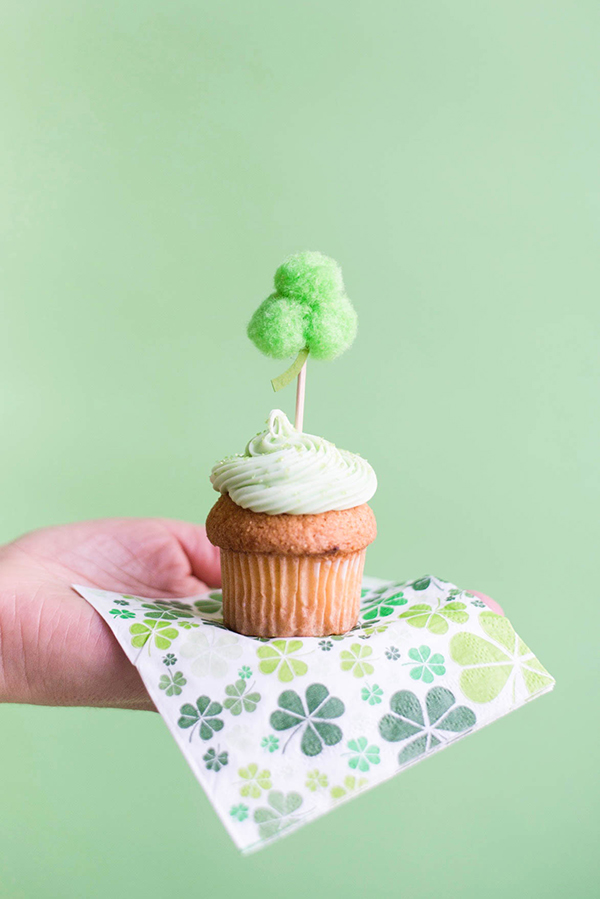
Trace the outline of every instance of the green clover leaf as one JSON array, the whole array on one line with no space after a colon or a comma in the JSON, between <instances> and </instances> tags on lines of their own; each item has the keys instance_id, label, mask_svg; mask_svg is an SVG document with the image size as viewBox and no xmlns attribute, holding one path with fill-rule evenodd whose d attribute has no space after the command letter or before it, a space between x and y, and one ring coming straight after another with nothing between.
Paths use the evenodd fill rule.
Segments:
<instances>
[{"instance_id":1,"label":"green clover leaf","mask_svg":"<svg viewBox=\"0 0 600 899\"><path fill-rule=\"evenodd\" d=\"M259 798L263 790L269 790L272 786L270 771L265 769L259 771L259 766L253 762L245 768L240 768L237 773L246 781L240 789L240 795L244 797Z\"/></svg>"},{"instance_id":2,"label":"green clover leaf","mask_svg":"<svg viewBox=\"0 0 600 899\"><path fill-rule=\"evenodd\" d=\"M370 598L361 604L361 617L362 621L371 621L377 618L383 618L391 615L401 606L406 605L408 601L404 596L403 591L393 593L393 594L387 597L379 595Z\"/></svg>"},{"instance_id":3,"label":"green clover leaf","mask_svg":"<svg viewBox=\"0 0 600 899\"><path fill-rule=\"evenodd\" d=\"M320 755L324 745L331 746L340 742L342 738L342 731L340 727L331 723L331 719L340 717L345 711L344 703L338 698L330 697L328 688L321 684L313 684L306 689L306 709L301 698L295 691L289 690L282 693L279 697L279 709L272 713L270 720L271 725L277 732L294 728L289 740L299 730L303 731L301 743L301 751L308 756Z\"/></svg>"},{"instance_id":4,"label":"green clover leaf","mask_svg":"<svg viewBox=\"0 0 600 899\"><path fill-rule=\"evenodd\" d=\"M206 741L211 739L213 735L224 727L224 722L218 716L222 711L222 705L217 702L212 702L208 696L202 695L196 701L196 706L189 703L182 705L180 709L180 717L177 722L179 727L186 729L190 728L190 743L195 729L199 724L199 735L202 740Z\"/></svg>"},{"instance_id":5,"label":"green clover leaf","mask_svg":"<svg viewBox=\"0 0 600 899\"><path fill-rule=\"evenodd\" d=\"M145 618L143 623L135 623L130 626L129 631L133 638L131 642L132 646L138 648L142 648L148 643L149 652L152 638L157 649L164 650L170 648L172 642L179 635L179 631L171 626L172 617L169 613L165 613L160 618L152 619Z\"/></svg>"},{"instance_id":6,"label":"green clover leaf","mask_svg":"<svg viewBox=\"0 0 600 899\"><path fill-rule=\"evenodd\" d=\"M357 768L364 773L370 769L371 764L379 764L381 760L379 755L380 751L378 747L373 745L368 745L368 741L366 737L361 737L356 740L350 740L347 745L352 754L348 763L353 770Z\"/></svg>"},{"instance_id":7,"label":"green clover leaf","mask_svg":"<svg viewBox=\"0 0 600 899\"><path fill-rule=\"evenodd\" d=\"M289 640L275 639L257 649L257 655L261 661L258 669L264 674L271 674L277 671L278 681L286 683L291 682L295 676L305 675L309 668L303 661L290 657L301 649L303 645L302 640Z\"/></svg>"},{"instance_id":8,"label":"green clover leaf","mask_svg":"<svg viewBox=\"0 0 600 899\"><path fill-rule=\"evenodd\" d=\"M374 666L364 660L372 655L373 651L371 647L355 643L350 646L350 650L345 650L340 653L341 665L342 671L351 671L353 676L358 678L374 672Z\"/></svg>"},{"instance_id":9,"label":"green clover leaf","mask_svg":"<svg viewBox=\"0 0 600 899\"><path fill-rule=\"evenodd\" d=\"M552 677L527 646L516 634L509 621L502 616L490 611L484 611L479 614L479 624L490 640L468 632L462 632L453 636L450 642L451 658L463 668L460 678L460 687L465 696L477 703L487 703L498 697L510 681L512 685L513 701L515 701L517 688L524 688L528 697L553 683Z\"/></svg>"},{"instance_id":10,"label":"green clover leaf","mask_svg":"<svg viewBox=\"0 0 600 899\"><path fill-rule=\"evenodd\" d=\"M417 628L426 628L432 633L438 635L445 634L448 630L448 622L461 623L468 621L469 615L465 610L467 607L465 603L454 601L441 606L440 600L434 610L429 604L417 604L412 606L400 615L399 619L405 619L410 626Z\"/></svg>"},{"instance_id":11,"label":"green clover leaf","mask_svg":"<svg viewBox=\"0 0 600 899\"><path fill-rule=\"evenodd\" d=\"M113 601L115 605L125 606L129 606L129 602L125 599L116 599Z\"/></svg>"},{"instance_id":12,"label":"green clover leaf","mask_svg":"<svg viewBox=\"0 0 600 899\"><path fill-rule=\"evenodd\" d=\"M274 752L278 749L279 745L279 739L272 735L268 735L270 736L263 737L261 741L261 747L270 753Z\"/></svg>"},{"instance_id":13,"label":"green clover leaf","mask_svg":"<svg viewBox=\"0 0 600 899\"><path fill-rule=\"evenodd\" d=\"M352 629L357 637L362 640L366 640L377 633L384 633L388 628L389 624L381 624L379 619L376 619L367 626L365 624L360 622L356 627Z\"/></svg>"},{"instance_id":14,"label":"green clover leaf","mask_svg":"<svg viewBox=\"0 0 600 899\"><path fill-rule=\"evenodd\" d=\"M343 785L334 786L330 792L331 797L336 800L342 798L350 793L356 792L368 784L368 778L357 778L353 775L349 775L344 778Z\"/></svg>"},{"instance_id":15,"label":"green clover leaf","mask_svg":"<svg viewBox=\"0 0 600 899\"><path fill-rule=\"evenodd\" d=\"M399 691L392 696L390 702L391 713L386 714L379 722L379 731L383 739L389 742L411 741L399 752L398 761L401 766L413 760L447 740L446 733L460 733L474 726L476 719L474 712L466 706L455 707L455 698L451 691L442 687L434 687L427 693L424 710L419 699L414 693L404 690Z\"/></svg>"},{"instance_id":16,"label":"green clover leaf","mask_svg":"<svg viewBox=\"0 0 600 899\"><path fill-rule=\"evenodd\" d=\"M225 699L223 705L235 716L239 716L243 711L250 712L254 712L261 699L261 694L257 692L253 692L245 693L247 687L247 683L244 679L240 679L234 684L225 686L225 691L228 698Z\"/></svg>"},{"instance_id":17,"label":"green clover leaf","mask_svg":"<svg viewBox=\"0 0 600 899\"><path fill-rule=\"evenodd\" d=\"M211 747L203 757L204 762L205 760L205 765L208 770L212 770L216 772L220 771L222 767L226 766L228 763L228 751L220 752Z\"/></svg>"},{"instance_id":18,"label":"green clover leaf","mask_svg":"<svg viewBox=\"0 0 600 899\"><path fill-rule=\"evenodd\" d=\"M271 791L268 795L267 800L269 808L262 807L255 810L254 815L254 820L259 826L259 835L264 839L271 837L292 824L297 820L294 814L302 805L303 799L297 792L284 793L277 791Z\"/></svg>"},{"instance_id":19,"label":"green clover leaf","mask_svg":"<svg viewBox=\"0 0 600 899\"><path fill-rule=\"evenodd\" d=\"M182 603L181 604L173 602L165 601L163 602L143 603L141 607L149 611L144 612L144 617L150 619L176 620L180 618L193 618L193 614L189 611L189 607Z\"/></svg>"},{"instance_id":20,"label":"green clover leaf","mask_svg":"<svg viewBox=\"0 0 600 899\"><path fill-rule=\"evenodd\" d=\"M318 771L318 769L315 769L307 772L307 779L305 785L312 793L322 788L326 788L328 785L328 779L326 775Z\"/></svg>"},{"instance_id":21,"label":"green clover leaf","mask_svg":"<svg viewBox=\"0 0 600 899\"><path fill-rule=\"evenodd\" d=\"M367 701L369 705L374 705L382 703L383 690L377 685L375 685L371 688L366 686L361 689L361 696L362 700Z\"/></svg>"},{"instance_id":22,"label":"green clover leaf","mask_svg":"<svg viewBox=\"0 0 600 899\"><path fill-rule=\"evenodd\" d=\"M191 673L201 678L207 677L218 678L224 677L228 670L230 662L241 657L243 651L237 634L228 631L222 632L218 629L204 628L197 630L191 631L180 648L180 655L185 658L193 660L190 667Z\"/></svg>"},{"instance_id":23,"label":"green clover leaf","mask_svg":"<svg viewBox=\"0 0 600 899\"><path fill-rule=\"evenodd\" d=\"M238 804L240 805L233 806L230 811L230 815L234 818L239 822L243 822L243 821L248 818L249 807L243 804Z\"/></svg>"},{"instance_id":24,"label":"green clover leaf","mask_svg":"<svg viewBox=\"0 0 600 899\"><path fill-rule=\"evenodd\" d=\"M412 662L403 663L406 665L412 665L410 673L410 677L415 680L421 680L425 683L432 683L435 676L443 675L446 671L444 664L444 658L440 653L431 654L431 649L424 645L418 648L413 648L409 650L408 655ZM417 665L412 664L417 661Z\"/></svg>"},{"instance_id":25,"label":"green clover leaf","mask_svg":"<svg viewBox=\"0 0 600 899\"><path fill-rule=\"evenodd\" d=\"M194 604L195 607L199 612L207 614L214 614L222 611L222 595L220 591L210 592L208 599L197 600Z\"/></svg>"},{"instance_id":26,"label":"green clover leaf","mask_svg":"<svg viewBox=\"0 0 600 899\"><path fill-rule=\"evenodd\" d=\"M182 672L176 672L173 674L169 673L161 675L159 683L159 688L165 691L167 696L180 695L187 681Z\"/></svg>"},{"instance_id":27,"label":"green clover leaf","mask_svg":"<svg viewBox=\"0 0 600 899\"><path fill-rule=\"evenodd\" d=\"M243 679L248 679L252 676L252 671L250 667L246 666L242 666L238 673L239 677Z\"/></svg>"},{"instance_id":28,"label":"green clover leaf","mask_svg":"<svg viewBox=\"0 0 600 899\"><path fill-rule=\"evenodd\" d=\"M191 608L190 604L181 600L171 599L154 599L154 605L174 610L181 610L184 612L191 612Z\"/></svg>"},{"instance_id":29,"label":"green clover leaf","mask_svg":"<svg viewBox=\"0 0 600 899\"><path fill-rule=\"evenodd\" d=\"M135 613L129 610L121 609L112 609L109 614L114 615L115 618L128 619L135 618Z\"/></svg>"},{"instance_id":30,"label":"green clover leaf","mask_svg":"<svg viewBox=\"0 0 600 899\"><path fill-rule=\"evenodd\" d=\"M429 586L431 582L431 577L424 577L423 578L413 581L410 585L414 590L418 591L422 591L426 590Z\"/></svg>"}]
</instances>

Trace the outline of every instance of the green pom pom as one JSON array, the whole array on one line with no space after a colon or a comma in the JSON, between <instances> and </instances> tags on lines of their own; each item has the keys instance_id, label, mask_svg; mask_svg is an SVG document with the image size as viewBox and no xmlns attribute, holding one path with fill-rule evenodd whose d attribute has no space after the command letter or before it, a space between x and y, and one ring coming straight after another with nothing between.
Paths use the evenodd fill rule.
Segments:
<instances>
[{"instance_id":1,"label":"green pom pom","mask_svg":"<svg viewBox=\"0 0 600 899\"><path fill-rule=\"evenodd\" d=\"M268 297L255 312L248 326L248 335L262 353L277 359L287 358L306 348L315 359L332 360L349 347L355 338L357 327L356 313L345 293L341 270L334 260L317 252L304 252L288 257L275 273L275 293Z\"/></svg>"},{"instance_id":2,"label":"green pom pom","mask_svg":"<svg viewBox=\"0 0 600 899\"><path fill-rule=\"evenodd\" d=\"M357 330L357 315L351 303L347 297L343 296L334 301L316 309L310 320L306 334L306 344L313 358L328 361L335 358L352 344L355 338Z\"/></svg>"},{"instance_id":3,"label":"green pom pom","mask_svg":"<svg viewBox=\"0 0 600 899\"><path fill-rule=\"evenodd\" d=\"M300 352L306 345L305 334L305 310L300 304L293 300L283 298L275 293L266 299L255 312L250 321L247 332L250 338L261 352L277 359L285 359Z\"/></svg>"},{"instance_id":4,"label":"green pom pom","mask_svg":"<svg viewBox=\"0 0 600 899\"><path fill-rule=\"evenodd\" d=\"M290 256L280 265L275 274L274 285L277 293L281 296L289 297L310 305L327 302L338 297L344 293L344 286L340 266L332 259L320 253L308 251Z\"/></svg>"}]
</instances>

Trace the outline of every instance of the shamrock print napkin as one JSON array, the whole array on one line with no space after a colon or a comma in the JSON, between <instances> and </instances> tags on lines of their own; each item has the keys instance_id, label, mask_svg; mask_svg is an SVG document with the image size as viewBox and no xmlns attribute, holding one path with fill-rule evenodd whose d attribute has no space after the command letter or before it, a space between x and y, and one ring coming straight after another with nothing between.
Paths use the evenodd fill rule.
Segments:
<instances>
[{"instance_id":1,"label":"shamrock print napkin","mask_svg":"<svg viewBox=\"0 0 600 899\"><path fill-rule=\"evenodd\" d=\"M78 586L74 588L105 618L131 662L136 665L157 708L237 847L246 852L255 850L319 816L553 688L554 680L505 618L489 610L481 600L443 580L430 576L404 583L364 579L360 621L350 633L324 638L264 639L241 636L223 627L219 590L181 600L154 600Z\"/></svg>"}]
</instances>

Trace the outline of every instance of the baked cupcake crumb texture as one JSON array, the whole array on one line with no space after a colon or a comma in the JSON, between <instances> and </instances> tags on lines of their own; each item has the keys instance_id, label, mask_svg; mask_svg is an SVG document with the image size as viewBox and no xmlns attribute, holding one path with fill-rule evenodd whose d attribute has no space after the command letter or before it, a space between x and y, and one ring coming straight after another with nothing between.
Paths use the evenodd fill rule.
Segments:
<instances>
[{"instance_id":1,"label":"baked cupcake crumb texture","mask_svg":"<svg viewBox=\"0 0 600 899\"><path fill-rule=\"evenodd\" d=\"M282 555L332 555L360 551L374 541L377 532L375 517L370 507L365 503L350 509L303 515L257 513L241 508L228 495L222 495L210 511L206 523L207 534L210 541L223 549L239 552L266 553Z\"/></svg>"}]
</instances>

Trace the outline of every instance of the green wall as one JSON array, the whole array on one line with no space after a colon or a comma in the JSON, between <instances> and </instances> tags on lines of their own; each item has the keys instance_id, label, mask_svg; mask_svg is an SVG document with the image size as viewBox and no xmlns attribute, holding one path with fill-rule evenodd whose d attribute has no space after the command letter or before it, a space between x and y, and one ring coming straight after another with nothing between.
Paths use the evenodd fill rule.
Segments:
<instances>
[{"instance_id":1,"label":"green wall","mask_svg":"<svg viewBox=\"0 0 600 899\"><path fill-rule=\"evenodd\" d=\"M109 515L164 515L202 521L214 497L206 474L215 459L242 448L276 403L293 412L292 390L274 400L268 380L283 367L260 356L244 335L245 322L269 289L273 269L288 252L316 248L339 259L360 319L359 340L337 363L310 365L305 428L368 457L381 479L374 507L381 532L368 558L368 574L403 578L431 572L494 596L558 681L556 692L251 858L239 858L157 715L114 711L0 708L0 896L12 899L94 899L98 897L393 897L595 896L598 808L598 530L600 133L600 5L592 0L563 3L516 0L209 2L202 0L8 0L2 4L0 191L0 541L41 525Z\"/></svg>"}]
</instances>

